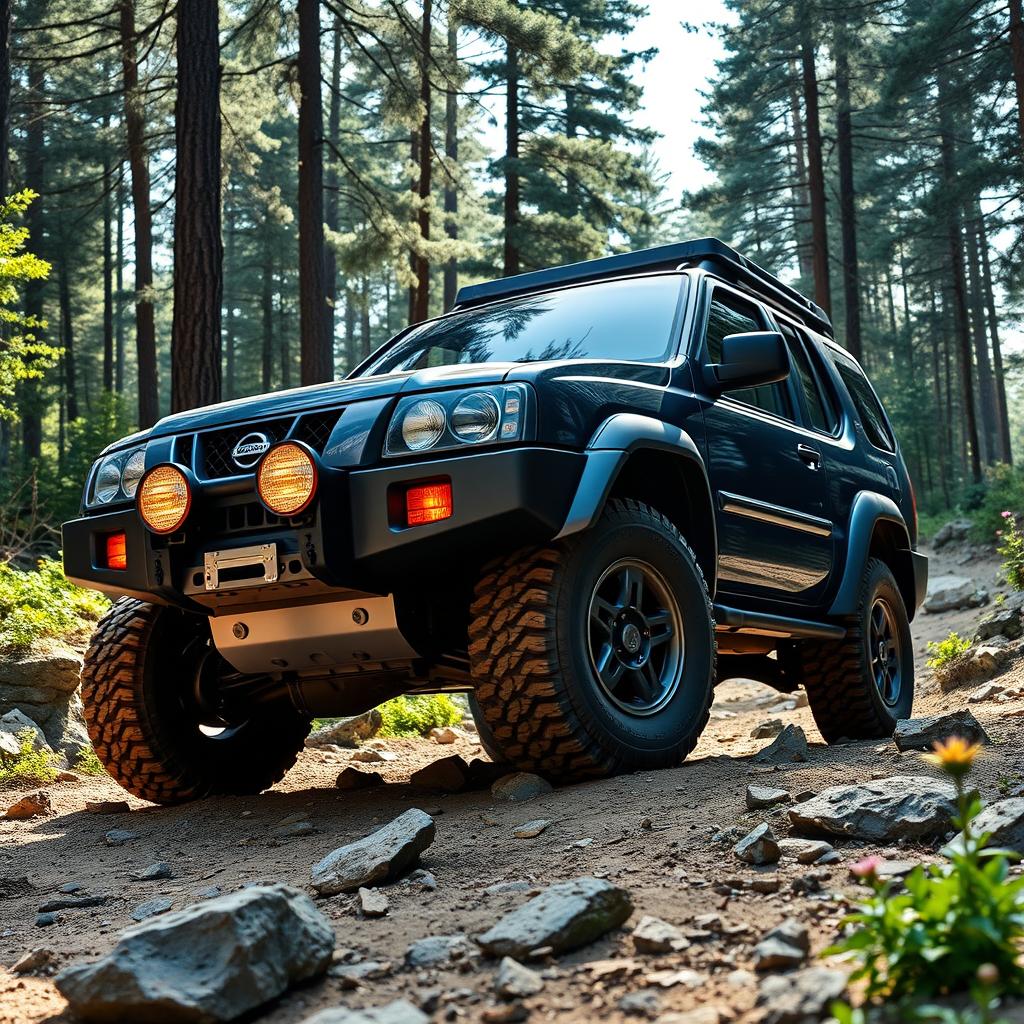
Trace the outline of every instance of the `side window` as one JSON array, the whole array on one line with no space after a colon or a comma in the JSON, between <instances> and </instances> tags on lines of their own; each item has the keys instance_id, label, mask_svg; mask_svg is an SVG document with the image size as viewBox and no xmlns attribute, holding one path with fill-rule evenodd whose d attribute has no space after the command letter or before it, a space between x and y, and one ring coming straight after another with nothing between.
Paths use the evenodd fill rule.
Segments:
<instances>
[{"instance_id":1,"label":"side window","mask_svg":"<svg viewBox=\"0 0 1024 1024\"><path fill-rule=\"evenodd\" d=\"M866 435L871 443L881 449L891 452L895 452L895 444L882 408L861 369L850 359L837 352L829 352L832 360L841 378L849 391L860 418Z\"/></svg>"},{"instance_id":2,"label":"side window","mask_svg":"<svg viewBox=\"0 0 1024 1024\"><path fill-rule=\"evenodd\" d=\"M836 419L827 395L823 390L810 361L804 338L798 336L795 330L783 323L781 329L788 346L793 367L796 373L799 389L802 393L810 424L813 428L830 434L835 427Z\"/></svg>"},{"instance_id":3,"label":"side window","mask_svg":"<svg viewBox=\"0 0 1024 1024\"><path fill-rule=\"evenodd\" d=\"M716 288L710 306L705 336L710 363L722 362L722 340L728 335L766 330L763 319L757 307ZM787 419L793 419L784 382L728 392L728 397Z\"/></svg>"}]
</instances>

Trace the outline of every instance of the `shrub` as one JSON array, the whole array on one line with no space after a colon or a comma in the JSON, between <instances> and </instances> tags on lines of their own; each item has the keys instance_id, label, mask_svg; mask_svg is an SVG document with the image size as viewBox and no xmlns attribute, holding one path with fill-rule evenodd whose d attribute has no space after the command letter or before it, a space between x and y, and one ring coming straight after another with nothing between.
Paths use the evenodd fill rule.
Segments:
<instances>
[{"instance_id":1,"label":"shrub","mask_svg":"<svg viewBox=\"0 0 1024 1024\"><path fill-rule=\"evenodd\" d=\"M978 486L976 494L965 495L964 506L974 524L973 535L976 540L990 544L1004 525L1002 513L1006 510L1024 510L1024 470L1000 464L987 470L985 483Z\"/></svg>"},{"instance_id":2,"label":"shrub","mask_svg":"<svg viewBox=\"0 0 1024 1024\"><path fill-rule=\"evenodd\" d=\"M928 651L932 656L927 660L926 664L935 671L936 676L941 680L952 675L960 659L971 647L972 643L970 639L961 638L956 632L950 632L946 638L940 641L930 641L927 646Z\"/></svg>"},{"instance_id":3,"label":"shrub","mask_svg":"<svg viewBox=\"0 0 1024 1024\"><path fill-rule=\"evenodd\" d=\"M459 724L463 716L461 709L445 694L398 696L380 706L383 724L378 735L385 738L398 737L425 736L433 728Z\"/></svg>"},{"instance_id":4,"label":"shrub","mask_svg":"<svg viewBox=\"0 0 1024 1024\"><path fill-rule=\"evenodd\" d=\"M979 1005L987 1006L995 995L1024 994L1024 965L1020 961L1020 948L1024 938L1024 878L1009 878L1010 852L986 848L988 836L975 834L970 826L981 810L981 802L964 784L980 747L956 737L935 745L934 753L923 755L946 772L956 787L958 810L955 825L961 834L941 852L947 862L917 867L906 877L902 893L898 883L877 878L878 858L867 858L852 869L874 892L846 921L851 930L825 955L838 954L859 964L851 980L866 980L866 997L900 1003L970 989Z\"/></svg>"},{"instance_id":5,"label":"shrub","mask_svg":"<svg viewBox=\"0 0 1024 1024\"><path fill-rule=\"evenodd\" d=\"M105 768L92 747L83 747L74 763L74 770L82 774L91 775L106 775L107 773Z\"/></svg>"},{"instance_id":6,"label":"shrub","mask_svg":"<svg viewBox=\"0 0 1024 1024\"><path fill-rule=\"evenodd\" d=\"M23 571L6 564L0 564L0 650L15 653L28 649L40 638L59 637L72 641L83 639L91 630L93 624L109 607L109 600L99 593L76 587L65 578L60 562L43 558L35 570Z\"/></svg>"},{"instance_id":7,"label":"shrub","mask_svg":"<svg viewBox=\"0 0 1024 1024\"><path fill-rule=\"evenodd\" d=\"M999 553L1004 557L1003 570L1008 584L1016 590L1024 590L1024 533L1018 525L1016 515L1008 510L1004 510L1001 514L1004 526L1001 532L1001 542L998 548Z\"/></svg>"},{"instance_id":8,"label":"shrub","mask_svg":"<svg viewBox=\"0 0 1024 1024\"><path fill-rule=\"evenodd\" d=\"M36 735L32 729L25 729L17 734L19 742L19 752L15 755L6 754L0 749L0 787L15 787L52 782L57 776L57 758L50 750L35 750Z\"/></svg>"}]
</instances>

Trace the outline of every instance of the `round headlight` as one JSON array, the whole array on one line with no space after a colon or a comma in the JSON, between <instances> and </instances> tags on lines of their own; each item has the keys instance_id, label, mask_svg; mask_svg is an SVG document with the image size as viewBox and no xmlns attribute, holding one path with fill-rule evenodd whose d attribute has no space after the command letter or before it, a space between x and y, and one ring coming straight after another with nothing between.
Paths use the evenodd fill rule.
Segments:
<instances>
[{"instance_id":1,"label":"round headlight","mask_svg":"<svg viewBox=\"0 0 1024 1024\"><path fill-rule=\"evenodd\" d=\"M188 515L192 501L191 490L185 474L175 465L165 464L154 467L144 475L137 489L137 507L142 520L151 531L158 534L168 534L177 531L183 524Z\"/></svg>"},{"instance_id":2,"label":"round headlight","mask_svg":"<svg viewBox=\"0 0 1024 1024\"><path fill-rule=\"evenodd\" d=\"M135 495L140 481L145 471L145 449L139 449L128 458L121 473L121 488L126 496L132 499Z\"/></svg>"},{"instance_id":3,"label":"round headlight","mask_svg":"<svg viewBox=\"0 0 1024 1024\"><path fill-rule=\"evenodd\" d=\"M119 491L121 483L121 473L117 456L111 456L102 463L97 473L94 488L94 501L103 504L108 503L116 497Z\"/></svg>"},{"instance_id":4,"label":"round headlight","mask_svg":"<svg viewBox=\"0 0 1024 1024\"><path fill-rule=\"evenodd\" d=\"M404 415L401 427L402 439L410 451L419 451L432 447L440 440L444 432L446 421L445 411L438 402L431 400L421 400L411 405Z\"/></svg>"},{"instance_id":5,"label":"round headlight","mask_svg":"<svg viewBox=\"0 0 1024 1024\"><path fill-rule=\"evenodd\" d=\"M317 482L317 471L313 457L306 448L292 442L285 442L270 449L262 458L257 467L257 488L260 499L269 510L280 516L293 516L303 511L313 499Z\"/></svg>"},{"instance_id":6,"label":"round headlight","mask_svg":"<svg viewBox=\"0 0 1024 1024\"><path fill-rule=\"evenodd\" d=\"M450 414L450 426L453 433L462 440L473 443L477 443L491 439L497 431L500 419L500 409L495 398L487 393L476 393L467 396L460 400Z\"/></svg>"}]
</instances>

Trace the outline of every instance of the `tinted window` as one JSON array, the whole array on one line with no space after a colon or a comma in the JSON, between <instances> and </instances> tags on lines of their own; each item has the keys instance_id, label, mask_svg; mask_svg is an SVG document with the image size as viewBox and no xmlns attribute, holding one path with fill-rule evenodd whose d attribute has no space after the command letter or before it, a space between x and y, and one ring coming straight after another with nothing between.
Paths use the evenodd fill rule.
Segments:
<instances>
[{"instance_id":1,"label":"tinted window","mask_svg":"<svg viewBox=\"0 0 1024 1024\"><path fill-rule=\"evenodd\" d=\"M525 296L446 316L417 327L383 352L361 375L414 370L435 366L466 363L519 362L558 359L612 359L654 362L670 358L674 353L673 325L686 278L680 275L663 275L614 281Z\"/></svg>"},{"instance_id":2,"label":"tinted window","mask_svg":"<svg viewBox=\"0 0 1024 1024\"><path fill-rule=\"evenodd\" d=\"M839 352L830 351L830 356L839 374L850 393L869 441L877 447L889 451L895 451L895 444L881 406L862 371L853 360Z\"/></svg>"},{"instance_id":3,"label":"tinted window","mask_svg":"<svg viewBox=\"0 0 1024 1024\"><path fill-rule=\"evenodd\" d=\"M710 363L722 362L722 343L724 338L733 334L756 332L766 329L759 311L756 307L717 289L710 305L705 336ZM791 417L784 381L755 388L732 390L726 393L731 398L785 418Z\"/></svg>"},{"instance_id":4,"label":"tinted window","mask_svg":"<svg viewBox=\"0 0 1024 1024\"><path fill-rule=\"evenodd\" d=\"M834 416L811 364L803 339L799 337L793 329L784 324L781 327L789 349L792 364L797 376L797 382L802 393L810 425L824 432L831 433L835 424Z\"/></svg>"}]
</instances>

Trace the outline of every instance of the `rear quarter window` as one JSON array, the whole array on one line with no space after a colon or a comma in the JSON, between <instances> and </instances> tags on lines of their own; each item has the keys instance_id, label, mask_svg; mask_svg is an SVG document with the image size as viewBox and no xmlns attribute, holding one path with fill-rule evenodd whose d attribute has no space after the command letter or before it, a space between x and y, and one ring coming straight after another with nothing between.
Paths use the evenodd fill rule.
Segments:
<instances>
[{"instance_id":1,"label":"rear quarter window","mask_svg":"<svg viewBox=\"0 0 1024 1024\"><path fill-rule=\"evenodd\" d=\"M896 445L884 411L862 370L853 360L839 352L830 351L829 355L840 377L848 389L868 440L877 447L888 452L895 452Z\"/></svg>"}]
</instances>

